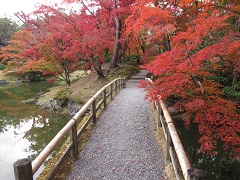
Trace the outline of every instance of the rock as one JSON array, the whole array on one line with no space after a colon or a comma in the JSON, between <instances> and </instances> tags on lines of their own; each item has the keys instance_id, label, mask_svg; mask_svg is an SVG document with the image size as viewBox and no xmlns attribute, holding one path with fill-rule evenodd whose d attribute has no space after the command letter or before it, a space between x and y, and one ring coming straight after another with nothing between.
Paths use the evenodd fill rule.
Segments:
<instances>
[{"instance_id":1,"label":"rock","mask_svg":"<svg viewBox=\"0 0 240 180\"><path fill-rule=\"evenodd\" d=\"M55 112L59 109L61 108L61 104L59 100L55 99L50 99L49 101L45 100L39 102L36 104L42 106L43 109L48 109L53 111L54 112Z\"/></svg>"},{"instance_id":2,"label":"rock","mask_svg":"<svg viewBox=\"0 0 240 180\"><path fill-rule=\"evenodd\" d=\"M81 108L81 106L76 103L74 103L76 102L70 99L68 101L68 113L72 116L74 116Z\"/></svg>"},{"instance_id":3,"label":"rock","mask_svg":"<svg viewBox=\"0 0 240 180\"><path fill-rule=\"evenodd\" d=\"M15 83L18 84L22 84L23 81L22 80L17 78L13 78L14 81L15 79Z\"/></svg>"},{"instance_id":4,"label":"rock","mask_svg":"<svg viewBox=\"0 0 240 180\"><path fill-rule=\"evenodd\" d=\"M8 82L5 80L0 80L0 85L5 85L9 83L10 82Z\"/></svg>"},{"instance_id":5,"label":"rock","mask_svg":"<svg viewBox=\"0 0 240 180\"><path fill-rule=\"evenodd\" d=\"M42 108L45 109L49 109L50 110L51 109L51 105L48 103L46 103L42 105Z\"/></svg>"},{"instance_id":6,"label":"rock","mask_svg":"<svg viewBox=\"0 0 240 180\"><path fill-rule=\"evenodd\" d=\"M47 103L46 100L41 100L43 101L38 101L36 104L40 106L42 106L46 104Z\"/></svg>"},{"instance_id":7,"label":"rock","mask_svg":"<svg viewBox=\"0 0 240 180\"><path fill-rule=\"evenodd\" d=\"M34 104L38 101L35 99L27 99L29 100L24 100L20 101L21 103L30 104Z\"/></svg>"},{"instance_id":8,"label":"rock","mask_svg":"<svg viewBox=\"0 0 240 180\"><path fill-rule=\"evenodd\" d=\"M57 99L53 99L49 101L52 108L53 109L58 110L56 109L60 109L62 105L60 101Z\"/></svg>"},{"instance_id":9,"label":"rock","mask_svg":"<svg viewBox=\"0 0 240 180\"><path fill-rule=\"evenodd\" d=\"M57 99L51 99L49 100L44 100L37 102L37 105L42 106L43 109L47 109L52 111L55 112L59 109L62 108L62 103ZM67 106L69 115L74 116L81 108L82 107L73 100L69 99L68 101L68 105Z\"/></svg>"}]
</instances>

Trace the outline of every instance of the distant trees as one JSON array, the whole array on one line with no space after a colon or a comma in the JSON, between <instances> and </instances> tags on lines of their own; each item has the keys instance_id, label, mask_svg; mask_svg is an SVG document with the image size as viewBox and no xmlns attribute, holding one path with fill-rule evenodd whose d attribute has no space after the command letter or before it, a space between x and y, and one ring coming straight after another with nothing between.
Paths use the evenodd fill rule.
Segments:
<instances>
[{"instance_id":1,"label":"distant trees","mask_svg":"<svg viewBox=\"0 0 240 180\"><path fill-rule=\"evenodd\" d=\"M0 18L0 47L2 46L6 46L8 43L9 38L17 31L19 27L18 26L15 22L8 18Z\"/></svg>"},{"instance_id":2,"label":"distant trees","mask_svg":"<svg viewBox=\"0 0 240 180\"><path fill-rule=\"evenodd\" d=\"M110 54L112 54L112 59L109 68L113 68L117 66L117 61L119 56L120 46L120 21L124 20L127 16L123 16L130 10L128 6L131 1L126 2L118 1L93 1L85 5L84 1L79 1L79 13L73 12L67 13L55 6L48 6L42 5L31 14L18 13L17 15L25 25L25 30L31 33L31 42L25 39L20 41L28 42L29 47L17 53L24 58L24 65L18 68L24 73L23 69L34 70L39 69L39 63L49 64L51 61L52 68L48 68L47 72L45 68L41 70L46 73L51 73L48 69L52 69L52 74L60 74L69 86L70 85L69 72L77 68L88 69L95 70L99 78L104 78L104 74L102 70L102 65ZM8 53L3 53L1 56L9 55L9 50ZM16 61L8 59L9 63ZM115 23L118 18L117 25ZM7 48L3 50L6 52Z\"/></svg>"}]
</instances>

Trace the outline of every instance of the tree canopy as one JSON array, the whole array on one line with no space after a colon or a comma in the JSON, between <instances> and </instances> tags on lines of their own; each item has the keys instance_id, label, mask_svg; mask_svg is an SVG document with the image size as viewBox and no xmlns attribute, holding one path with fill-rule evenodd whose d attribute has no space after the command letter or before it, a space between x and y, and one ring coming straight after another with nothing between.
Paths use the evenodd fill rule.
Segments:
<instances>
[{"instance_id":1,"label":"tree canopy","mask_svg":"<svg viewBox=\"0 0 240 180\"><path fill-rule=\"evenodd\" d=\"M40 6L30 15L19 13L18 17L22 19L26 28L16 33L12 38L9 45L2 50L1 57L13 68L23 72L36 70L55 75L60 74L70 86L69 72L78 68L95 70L101 79L105 76L102 70L103 63L110 60L110 68L116 67L118 61L125 61L135 57L144 63L143 67L153 74L155 80L153 84L142 83L148 92L148 97L155 100L159 95L164 99L171 99L175 106L182 115L187 128L193 123L199 124L201 151L213 156L217 154L216 147L222 144L225 150L230 152L231 157L239 157L240 151L239 95L240 83L240 1L216 0L211 1L191 0L96 0L92 1L76 0L63 0L67 3L77 2L79 6L79 11L66 12L56 6Z\"/></svg>"},{"instance_id":2,"label":"tree canopy","mask_svg":"<svg viewBox=\"0 0 240 180\"><path fill-rule=\"evenodd\" d=\"M137 5L133 7L134 12L129 18L129 33L134 33L134 36L142 36L142 31L147 31L144 38L149 42L146 48L148 57L149 63L144 66L151 73L157 78L152 85L144 85L148 90L148 96L155 99L160 95L163 99L173 98L175 106L183 115L185 123L188 128L192 122L198 123L199 131L202 136L199 141L201 144L201 151L213 156L217 153L216 148L221 141L225 150L230 149L232 157L239 157L240 149L240 139L239 135L240 129L240 123L239 106L238 102L227 98L224 92L224 86L232 86L239 85L240 55L240 34L239 15L240 5L238 1L197 1L193 0L171 1L152 1L140 0ZM154 49L156 53L152 53Z\"/></svg>"}]
</instances>

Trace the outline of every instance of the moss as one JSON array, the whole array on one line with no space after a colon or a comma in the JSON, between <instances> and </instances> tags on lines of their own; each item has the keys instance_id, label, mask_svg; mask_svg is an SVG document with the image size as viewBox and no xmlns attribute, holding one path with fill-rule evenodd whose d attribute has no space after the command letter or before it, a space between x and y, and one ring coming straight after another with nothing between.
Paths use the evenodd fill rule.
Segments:
<instances>
[{"instance_id":1,"label":"moss","mask_svg":"<svg viewBox=\"0 0 240 180\"><path fill-rule=\"evenodd\" d=\"M65 88L63 89L59 89L61 90L57 91L54 97L54 99L58 99L61 103L63 106L67 104L68 100L69 97L72 92L69 88Z\"/></svg>"},{"instance_id":2,"label":"moss","mask_svg":"<svg viewBox=\"0 0 240 180\"><path fill-rule=\"evenodd\" d=\"M0 70L6 69L6 65L2 64L0 64Z\"/></svg>"}]
</instances>

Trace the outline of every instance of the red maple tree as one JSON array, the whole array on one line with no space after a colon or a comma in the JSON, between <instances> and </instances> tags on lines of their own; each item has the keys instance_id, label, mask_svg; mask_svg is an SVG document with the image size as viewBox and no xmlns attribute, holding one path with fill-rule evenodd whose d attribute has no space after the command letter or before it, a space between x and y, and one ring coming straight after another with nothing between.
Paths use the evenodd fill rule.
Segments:
<instances>
[{"instance_id":1,"label":"red maple tree","mask_svg":"<svg viewBox=\"0 0 240 180\"><path fill-rule=\"evenodd\" d=\"M225 149L231 149L231 157L239 157L240 151L240 139L239 135L240 129L240 117L237 102L227 99L224 95L223 89L224 83L217 80L219 74L222 74L227 71L232 77L230 84L239 82L240 58L240 35L238 22L240 5L238 1L231 2L225 1L212 1L210 2L190 0L170 1L157 1L139 0L137 4L132 8L133 14L128 18L129 24L128 32L140 37L142 31L146 31L145 36L146 51L144 55L151 62L144 66L148 71L154 75L156 79L152 85L147 84L148 96L155 100L159 94L164 99L174 97L175 106L183 115L186 125L189 126L191 122L197 123L201 136L200 140L202 153L203 152L213 155L217 154L216 148L219 141L223 141ZM153 48L161 48L161 53L156 55L152 53Z\"/></svg>"}]
</instances>

